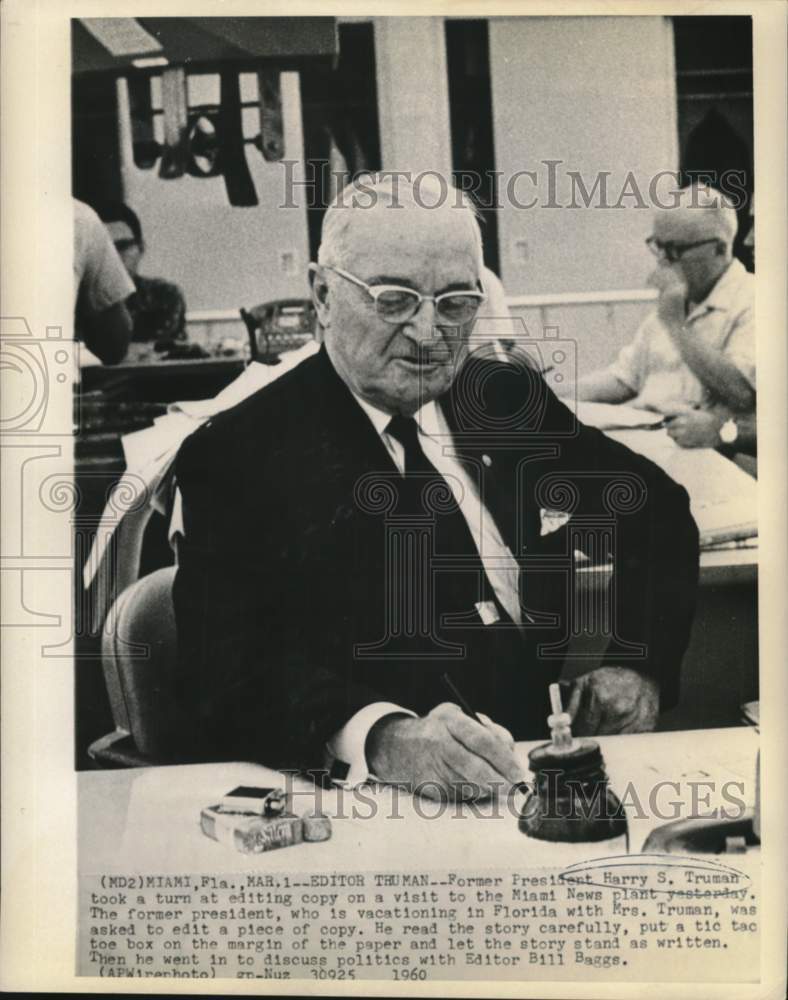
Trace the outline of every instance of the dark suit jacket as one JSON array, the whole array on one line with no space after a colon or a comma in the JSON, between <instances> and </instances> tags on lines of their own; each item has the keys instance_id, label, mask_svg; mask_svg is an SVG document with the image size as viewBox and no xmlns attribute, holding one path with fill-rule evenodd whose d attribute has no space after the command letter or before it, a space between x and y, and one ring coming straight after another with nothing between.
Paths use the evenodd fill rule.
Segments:
<instances>
[{"instance_id":1,"label":"dark suit jacket","mask_svg":"<svg viewBox=\"0 0 788 1000\"><path fill-rule=\"evenodd\" d=\"M470 360L440 403L465 466L477 481L483 502L520 564L524 627L482 626L478 616L464 628L439 634L462 649L461 657L437 656L429 636L411 657L407 637L392 635L387 610L387 580L392 526L386 490L374 490L370 475L397 487L397 469L370 421L335 372L325 350L201 428L182 445L175 472L182 495L185 532L174 589L179 651L178 694L191 721L194 756L204 759L231 757L256 760L278 767L322 767L324 743L361 707L375 701L393 701L422 714L447 697L439 676L447 668L474 707L510 728L518 739L542 735L547 711L546 686L560 671L571 633L588 624L573 612L575 547L615 557L611 620L595 626L611 633L606 662L631 666L660 678L664 708L677 700L679 670L692 619L698 564L697 534L685 491L648 461L577 421L530 366ZM569 523L547 535L541 533L541 507L572 512Z\"/></svg>"}]
</instances>

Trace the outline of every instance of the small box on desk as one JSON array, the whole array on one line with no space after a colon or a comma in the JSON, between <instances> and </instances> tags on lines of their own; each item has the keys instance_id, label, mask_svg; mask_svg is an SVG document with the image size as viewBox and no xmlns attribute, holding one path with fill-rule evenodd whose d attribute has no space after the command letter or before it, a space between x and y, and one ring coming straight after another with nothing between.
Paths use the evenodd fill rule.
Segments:
<instances>
[{"instance_id":1,"label":"small box on desk","mask_svg":"<svg viewBox=\"0 0 788 1000\"><path fill-rule=\"evenodd\" d=\"M219 805L204 808L201 812L201 828L206 835L219 842L227 845L244 854L255 854L301 843L303 839L303 826L301 818L288 812L284 812L270 816L256 815L252 813L228 811Z\"/></svg>"},{"instance_id":2,"label":"small box on desk","mask_svg":"<svg viewBox=\"0 0 788 1000\"><path fill-rule=\"evenodd\" d=\"M299 817L290 812L291 796L282 789L239 786L224 795L219 803L205 808L201 812L201 828L205 835L242 853L255 854L305 842L317 842L331 839L331 819L319 813Z\"/></svg>"}]
</instances>

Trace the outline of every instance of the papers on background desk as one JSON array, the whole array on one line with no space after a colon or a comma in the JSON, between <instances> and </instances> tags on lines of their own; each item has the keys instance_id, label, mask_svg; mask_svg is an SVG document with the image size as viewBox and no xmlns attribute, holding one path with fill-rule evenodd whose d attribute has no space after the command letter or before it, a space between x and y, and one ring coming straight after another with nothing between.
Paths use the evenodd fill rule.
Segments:
<instances>
[{"instance_id":1,"label":"papers on background desk","mask_svg":"<svg viewBox=\"0 0 788 1000\"><path fill-rule=\"evenodd\" d=\"M700 531L702 548L757 537L757 483L751 476L713 449L685 449L678 446L661 426L663 417L659 413L628 406L586 402L577 402L576 415L584 424L598 428L634 451L643 455L665 470L671 478L685 487L689 493L692 513Z\"/></svg>"},{"instance_id":2,"label":"papers on background desk","mask_svg":"<svg viewBox=\"0 0 788 1000\"><path fill-rule=\"evenodd\" d=\"M606 431L609 436L648 458L661 467L674 480L686 488L690 496L691 510L700 531L701 547L758 536L758 525L757 481L713 449L684 449L677 445L664 430L630 430Z\"/></svg>"},{"instance_id":3,"label":"papers on background desk","mask_svg":"<svg viewBox=\"0 0 788 1000\"><path fill-rule=\"evenodd\" d=\"M601 403L580 401L576 403L575 410L577 418L584 424L605 431L610 431L628 429L656 429L662 423L663 415L650 410L640 409L621 404L616 405Z\"/></svg>"}]
</instances>

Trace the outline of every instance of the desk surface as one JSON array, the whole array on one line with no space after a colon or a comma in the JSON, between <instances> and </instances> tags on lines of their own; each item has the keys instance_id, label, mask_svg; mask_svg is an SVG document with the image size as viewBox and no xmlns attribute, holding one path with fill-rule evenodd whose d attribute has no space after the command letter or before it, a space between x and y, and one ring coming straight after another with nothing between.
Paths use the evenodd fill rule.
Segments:
<instances>
[{"instance_id":1,"label":"desk surface","mask_svg":"<svg viewBox=\"0 0 788 1000\"><path fill-rule=\"evenodd\" d=\"M708 549L701 550L699 562L701 585L740 583L757 583L759 552L756 538L753 544L743 547ZM576 568L579 575L585 577L595 575L602 577L608 577L612 571L612 563L602 564L578 563Z\"/></svg>"},{"instance_id":2,"label":"desk surface","mask_svg":"<svg viewBox=\"0 0 788 1000\"><path fill-rule=\"evenodd\" d=\"M755 584L757 579L759 552L756 538L754 546L739 548L702 550L700 554L700 583L704 586L715 584L750 583Z\"/></svg>"},{"instance_id":3,"label":"desk surface","mask_svg":"<svg viewBox=\"0 0 788 1000\"><path fill-rule=\"evenodd\" d=\"M411 870L415 868L563 866L597 855L596 845L544 843L525 838L504 804L495 811L488 805L447 806L394 793L388 788L364 788L362 797L338 791L322 792L323 810L333 818L333 838L326 843L301 845L256 856L244 856L203 836L199 826L200 810L237 785L284 786L284 776L250 763L224 763L143 769L83 772L78 775L80 868L81 872L217 872L245 870L290 871L297 869L356 871L363 869ZM682 818L688 816L694 782L714 782L715 789L701 788L701 812L729 804L720 791L725 782L739 782L734 793L752 807L758 734L755 729L740 727L731 729L642 734L600 738L612 787L629 804L631 851L639 851L650 831L671 817L672 802L685 802ZM294 810L301 814L314 808L316 791L300 782ZM517 744L525 767L531 744ZM680 788L660 786L659 782L680 782Z\"/></svg>"}]
</instances>

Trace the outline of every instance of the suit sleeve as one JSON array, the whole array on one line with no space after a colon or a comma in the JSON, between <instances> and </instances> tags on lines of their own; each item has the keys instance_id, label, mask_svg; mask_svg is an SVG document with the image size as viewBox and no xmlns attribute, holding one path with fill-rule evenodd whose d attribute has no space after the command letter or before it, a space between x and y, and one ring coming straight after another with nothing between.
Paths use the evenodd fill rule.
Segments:
<instances>
[{"instance_id":1,"label":"suit sleeve","mask_svg":"<svg viewBox=\"0 0 788 1000\"><path fill-rule=\"evenodd\" d=\"M610 593L612 597L612 636L605 658L606 663L630 667L659 679L663 711L678 702L680 665L688 643L695 608L699 558L698 531L690 512L688 493L656 465L598 431L576 422L573 414L552 393L548 394L543 425L548 435L560 431L559 475L571 482L577 501L575 517L613 519L613 529L608 541L614 569ZM642 648L642 655L634 655L633 644Z\"/></svg>"},{"instance_id":2,"label":"suit sleeve","mask_svg":"<svg viewBox=\"0 0 788 1000\"><path fill-rule=\"evenodd\" d=\"M195 759L251 759L276 768L319 769L324 765L324 744L360 709L385 697L353 676L353 664L342 656L341 627L332 609L321 597L321 584L310 571L300 545L304 534L285 531L283 524L286 515L268 495L241 498L250 492L226 438L214 435L207 426L185 441L177 460L176 474L183 505L184 536L179 546L179 563L173 591L178 639L177 695L187 717L185 739Z\"/></svg>"}]
</instances>

